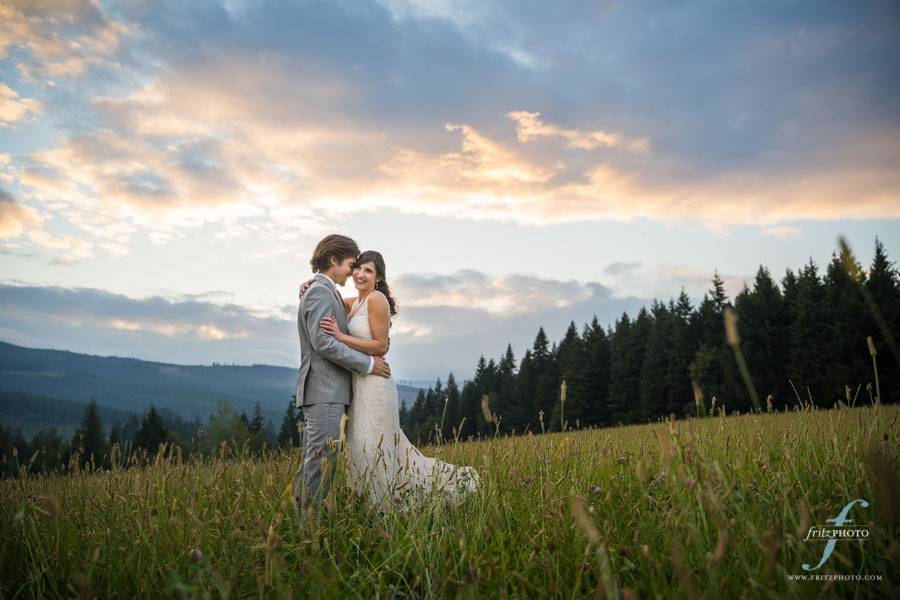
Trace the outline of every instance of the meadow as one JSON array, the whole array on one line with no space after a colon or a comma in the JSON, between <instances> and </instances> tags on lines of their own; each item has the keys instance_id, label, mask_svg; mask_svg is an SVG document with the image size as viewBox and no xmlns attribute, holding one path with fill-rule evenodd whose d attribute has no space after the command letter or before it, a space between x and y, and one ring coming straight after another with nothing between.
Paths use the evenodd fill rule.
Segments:
<instances>
[{"instance_id":1,"label":"meadow","mask_svg":"<svg viewBox=\"0 0 900 600\"><path fill-rule=\"evenodd\" d=\"M639 425L449 443L422 449L455 463L473 464L483 476L483 490L454 508L434 498L413 513L374 514L342 487L330 500L327 513L299 517L287 494L300 451L277 451L259 459L223 447L221 457L183 464L177 449L168 449L150 466L28 477L24 458L20 477L0 481L0 520L3 530L0 569L2 598L111 597L433 598L450 597L764 598L897 597L900 587L900 496L897 423L900 405L873 405L827 410L798 406L790 411L728 415L720 408L711 416ZM838 541L830 559L815 572L830 580L812 580L801 564L817 565L826 542L805 539L811 526L827 524L849 501L862 498L869 507L855 506L848 517L870 529L867 540Z\"/></svg>"}]
</instances>

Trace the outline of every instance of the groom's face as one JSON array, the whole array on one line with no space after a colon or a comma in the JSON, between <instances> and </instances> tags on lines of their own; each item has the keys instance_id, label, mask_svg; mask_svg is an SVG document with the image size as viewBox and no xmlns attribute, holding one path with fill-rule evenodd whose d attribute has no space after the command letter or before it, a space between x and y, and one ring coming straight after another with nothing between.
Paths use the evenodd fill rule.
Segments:
<instances>
[{"instance_id":1,"label":"groom's face","mask_svg":"<svg viewBox=\"0 0 900 600\"><path fill-rule=\"evenodd\" d=\"M351 272L356 260L356 257L348 257L337 263L334 273L334 280L336 284L343 286Z\"/></svg>"}]
</instances>

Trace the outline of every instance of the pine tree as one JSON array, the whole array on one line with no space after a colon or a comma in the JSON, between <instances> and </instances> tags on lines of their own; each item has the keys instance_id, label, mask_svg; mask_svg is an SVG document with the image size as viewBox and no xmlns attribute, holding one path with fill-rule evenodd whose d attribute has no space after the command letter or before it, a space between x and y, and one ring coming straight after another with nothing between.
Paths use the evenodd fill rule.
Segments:
<instances>
[{"instance_id":1,"label":"pine tree","mask_svg":"<svg viewBox=\"0 0 900 600\"><path fill-rule=\"evenodd\" d=\"M263 429L263 419L260 402L256 400L254 407L253 415L252 420L248 423L248 428L251 434L255 434L259 432Z\"/></svg>"},{"instance_id":2,"label":"pine tree","mask_svg":"<svg viewBox=\"0 0 900 600\"><path fill-rule=\"evenodd\" d=\"M819 360L829 367L823 370L823 378L826 385L822 402L825 407L832 406L839 400L846 401L845 386L850 386L851 390L859 388L865 389L866 384L873 381L866 337L875 333L870 327L869 314L856 282L849 276L843 261L853 261L852 256L839 256L835 254L827 267L823 283L824 292L823 305L823 329L826 337L824 351ZM860 265L856 264L855 272L862 273Z\"/></svg>"},{"instance_id":3,"label":"pine tree","mask_svg":"<svg viewBox=\"0 0 900 600\"><path fill-rule=\"evenodd\" d=\"M159 449L159 445L169 440L169 432L163 420L152 404L145 415L135 436L134 443L135 447L145 450L150 455L155 455Z\"/></svg>"},{"instance_id":4,"label":"pine tree","mask_svg":"<svg viewBox=\"0 0 900 600\"><path fill-rule=\"evenodd\" d=\"M826 394L827 387L823 357L828 355L827 344L829 337L825 331L822 299L824 291L816 264L811 260L801 269L796 279L796 289L791 292L791 302L788 308L790 316L790 324L788 333L790 362L789 376L800 402L805 403L810 401L819 406L829 406L823 400ZM796 397L791 404L797 401Z\"/></svg>"},{"instance_id":5,"label":"pine tree","mask_svg":"<svg viewBox=\"0 0 900 600\"><path fill-rule=\"evenodd\" d=\"M514 403L510 408L508 417L510 428L523 433L530 425L531 431L535 431L536 416L531 411L536 379L531 352L529 348L525 353L519 367L515 382Z\"/></svg>"},{"instance_id":6,"label":"pine tree","mask_svg":"<svg viewBox=\"0 0 900 600\"><path fill-rule=\"evenodd\" d=\"M788 403L790 391L787 379L788 351L785 332L788 326L787 313L782 295L767 269L761 265L757 272L752 290L746 289L735 298L735 308L740 332L741 348L761 401L765 400L770 394L773 398L773 406L777 409L784 408Z\"/></svg>"},{"instance_id":7,"label":"pine tree","mask_svg":"<svg viewBox=\"0 0 900 600\"><path fill-rule=\"evenodd\" d=\"M282 421L277 439L278 446L284 448L299 447L300 441L299 431L297 426L298 422L298 417L296 411L295 401L292 400L288 402L288 406Z\"/></svg>"},{"instance_id":8,"label":"pine tree","mask_svg":"<svg viewBox=\"0 0 900 600\"><path fill-rule=\"evenodd\" d=\"M96 402L93 398L86 406L83 420L80 426L76 431L73 440L73 446L80 449L82 464L91 461L95 467L106 465L107 457L106 437Z\"/></svg>"},{"instance_id":9,"label":"pine tree","mask_svg":"<svg viewBox=\"0 0 900 600\"><path fill-rule=\"evenodd\" d=\"M587 377L588 361L585 340L580 337L573 320L569 326L563 339L560 343L557 351L560 382L564 381L566 385L566 399L564 405L561 403L560 392L557 392L549 421L552 429L561 429L563 421L568 423L567 427L575 427L577 423L584 422L588 416L591 408Z\"/></svg>"},{"instance_id":10,"label":"pine tree","mask_svg":"<svg viewBox=\"0 0 900 600\"><path fill-rule=\"evenodd\" d=\"M889 259L880 240L876 238L874 256L865 285L894 339L894 344L900 344L900 274ZM867 306L866 310L868 323L866 327L872 337L878 353L877 357L878 363L880 387L884 402L900 402L900 365L888 346L883 330L876 323Z\"/></svg>"},{"instance_id":11,"label":"pine tree","mask_svg":"<svg viewBox=\"0 0 900 600\"><path fill-rule=\"evenodd\" d=\"M448 374L445 392L446 396L446 413L443 418L442 437L446 440L453 439L453 432L459 423L461 408L461 399L460 390L452 372Z\"/></svg>"},{"instance_id":12,"label":"pine tree","mask_svg":"<svg viewBox=\"0 0 900 600\"><path fill-rule=\"evenodd\" d=\"M516 363L511 344L508 344L505 354L499 362L497 376L498 380L497 387L496 404L493 408L494 412L499 416L501 427L503 431L509 431L511 424L511 416L514 412L515 392Z\"/></svg>"},{"instance_id":13,"label":"pine tree","mask_svg":"<svg viewBox=\"0 0 900 600\"><path fill-rule=\"evenodd\" d=\"M667 376L669 365L669 349L672 343L670 315L665 305L654 299L651 308L651 321L646 350L641 368L639 392L640 416L641 420L653 420L665 414L669 394L667 386Z\"/></svg>"},{"instance_id":14,"label":"pine tree","mask_svg":"<svg viewBox=\"0 0 900 600\"><path fill-rule=\"evenodd\" d=\"M585 377L587 392L589 396L588 408L581 422L582 426L598 425L610 422L609 403L610 368L611 354L609 336L594 316L591 323L582 336L584 340L586 361L585 370Z\"/></svg>"},{"instance_id":15,"label":"pine tree","mask_svg":"<svg viewBox=\"0 0 900 600\"><path fill-rule=\"evenodd\" d=\"M670 301L669 311L672 319L671 338L668 355L668 364L666 372L666 387L668 394L666 401L665 414L674 413L678 418L690 414L693 401L691 379L689 366L696 351L696 341L694 333L694 311L689 298L682 287L676 302Z\"/></svg>"},{"instance_id":16,"label":"pine tree","mask_svg":"<svg viewBox=\"0 0 900 600\"><path fill-rule=\"evenodd\" d=\"M698 347L690 367L692 378L699 385L708 403L715 395L718 406L724 406L729 410L746 410L751 401L738 371L733 350L726 342L724 324L724 309L730 306L721 277L715 272L712 281L713 287L704 297L699 306L696 315Z\"/></svg>"}]
</instances>

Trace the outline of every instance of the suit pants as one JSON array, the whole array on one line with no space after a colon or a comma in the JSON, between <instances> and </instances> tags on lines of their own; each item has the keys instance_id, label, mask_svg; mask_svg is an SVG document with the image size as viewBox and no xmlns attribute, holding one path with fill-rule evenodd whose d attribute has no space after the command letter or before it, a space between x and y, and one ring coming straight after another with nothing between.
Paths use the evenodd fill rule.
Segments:
<instances>
[{"instance_id":1,"label":"suit pants","mask_svg":"<svg viewBox=\"0 0 900 600\"><path fill-rule=\"evenodd\" d=\"M294 498L302 510L312 502L320 501L326 497L330 490L334 479L340 447L340 422L347 409L347 405L340 403L316 403L302 407L305 425L303 431L303 459L295 474L293 489Z\"/></svg>"}]
</instances>

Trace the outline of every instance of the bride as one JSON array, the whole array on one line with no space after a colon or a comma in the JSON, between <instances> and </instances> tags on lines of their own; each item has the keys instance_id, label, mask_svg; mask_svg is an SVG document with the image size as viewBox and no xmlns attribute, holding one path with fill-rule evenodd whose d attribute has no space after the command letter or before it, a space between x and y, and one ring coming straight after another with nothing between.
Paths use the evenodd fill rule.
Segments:
<instances>
[{"instance_id":1,"label":"bride","mask_svg":"<svg viewBox=\"0 0 900 600\"><path fill-rule=\"evenodd\" d=\"M345 445L349 453L349 482L358 493L367 496L370 503L383 511L393 503L400 503L406 507L422 500L429 494L440 494L457 504L480 486L480 477L472 467L452 465L439 459L425 456L413 446L400 427L398 395L395 381L391 378L352 373L352 399L348 412L349 419ZM358 257L352 272L353 281L358 292L357 299L344 299L345 308L348 312L348 334L341 332L334 317L323 319L320 323L322 330L348 346L371 355L384 355L388 350L390 318L398 313L385 278L385 264L380 252L366 251Z\"/></svg>"}]
</instances>

